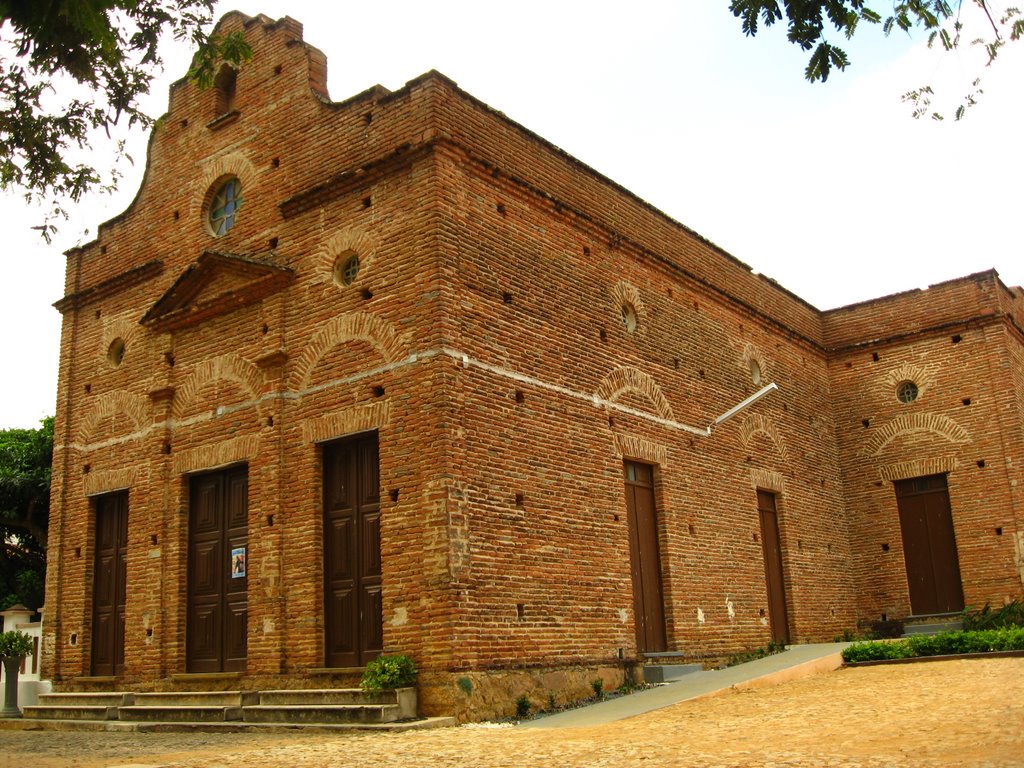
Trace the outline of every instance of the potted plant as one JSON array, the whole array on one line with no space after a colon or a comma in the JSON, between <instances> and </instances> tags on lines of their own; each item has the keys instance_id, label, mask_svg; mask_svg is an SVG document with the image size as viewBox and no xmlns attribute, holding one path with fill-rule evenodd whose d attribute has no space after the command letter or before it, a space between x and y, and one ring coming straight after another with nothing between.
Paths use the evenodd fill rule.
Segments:
<instances>
[{"instance_id":1,"label":"potted plant","mask_svg":"<svg viewBox=\"0 0 1024 768\"><path fill-rule=\"evenodd\" d=\"M18 693L18 679L20 668L24 658L33 652L33 643L29 635L19 631L7 631L0 634L0 659L3 663L5 678L5 685L4 708L0 712L0 717L14 718L21 717L21 712L17 705Z\"/></svg>"}]
</instances>

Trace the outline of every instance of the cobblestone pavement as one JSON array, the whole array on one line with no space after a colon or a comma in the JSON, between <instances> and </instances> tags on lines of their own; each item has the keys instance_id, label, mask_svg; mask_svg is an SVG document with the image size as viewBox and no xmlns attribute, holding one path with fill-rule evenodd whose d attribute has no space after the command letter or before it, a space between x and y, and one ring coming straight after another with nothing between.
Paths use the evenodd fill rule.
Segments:
<instances>
[{"instance_id":1,"label":"cobblestone pavement","mask_svg":"<svg viewBox=\"0 0 1024 768\"><path fill-rule=\"evenodd\" d=\"M827 766L831 768L879 768L891 766L1024 766L1024 658L949 661L841 670L762 689L735 690L598 727L527 730L505 727L475 726L400 733L283 732L250 734L44 732L0 730L0 768L128 767L195 768L285 768L399 766L491 768L501 766L700 766L704 768L752 766Z\"/></svg>"}]
</instances>

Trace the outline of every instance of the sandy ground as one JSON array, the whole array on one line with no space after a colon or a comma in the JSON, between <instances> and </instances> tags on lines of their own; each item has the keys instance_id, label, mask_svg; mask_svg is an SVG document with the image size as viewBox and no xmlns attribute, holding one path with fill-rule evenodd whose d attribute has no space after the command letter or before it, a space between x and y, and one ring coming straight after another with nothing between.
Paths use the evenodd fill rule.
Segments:
<instances>
[{"instance_id":1,"label":"sandy ground","mask_svg":"<svg viewBox=\"0 0 1024 768\"><path fill-rule=\"evenodd\" d=\"M37 768L136 766L171 768L274 768L402 766L444 767L549 766L815 766L872 768L886 766L1024 766L1024 658L950 661L841 670L765 689L735 690L598 727L542 730L475 726L400 733L342 733L312 732L220 734L127 734L123 733L0 731L0 767Z\"/></svg>"}]
</instances>

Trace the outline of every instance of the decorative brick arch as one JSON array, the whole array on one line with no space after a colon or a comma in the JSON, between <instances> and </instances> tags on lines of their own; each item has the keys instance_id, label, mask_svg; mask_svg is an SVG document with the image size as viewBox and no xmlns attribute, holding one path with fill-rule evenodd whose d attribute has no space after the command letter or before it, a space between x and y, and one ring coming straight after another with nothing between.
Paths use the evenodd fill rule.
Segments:
<instances>
[{"instance_id":1,"label":"decorative brick arch","mask_svg":"<svg viewBox=\"0 0 1024 768\"><path fill-rule=\"evenodd\" d=\"M385 362L393 362L406 356L408 347L408 334L399 334L389 322L373 314L362 312L343 314L334 318L318 331L305 347L296 364L297 375L302 386L307 386L317 364L328 352L340 345L353 342L363 342L369 344Z\"/></svg>"},{"instance_id":2,"label":"decorative brick arch","mask_svg":"<svg viewBox=\"0 0 1024 768\"><path fill-rule=\"evenodd\" d=\"M374 260L378 245L375 237L365 231L355 228L348 228L339 232L324 242L320 252L317 272L313 281L330 281L333 277L335 263L339 256L351 252L358 256L360 267L360 277L364 274ZM355 283L359 280L357 276Z\"/></svg>"},{"instance_id":3,"label":"decorative brick arch","mask_svg":"<svg viewBox=\"0 0 1024 768\"><path fill-rule=\"evenodd\" d=\"M741 358L741 366L749 378L752 372L752 364L756 363L760 372L761 380L755 384L760 385L769 380L766 361L763 355L754 344L749 343L745 345Z\"/></svg>"},{"instance_id":4,"label":"decorative brick arch","mask_svg":"<svg viewBox=\"0 0 1024 768\"><path fill-rule=\"evenodd\" d=\"M177 391L174 403L174 412L176 416L183 415L201 390L214 381L227 381L236 384L245 392L250 400L258 397L262 388L262 377L258 367L236 354L232 353L204 361L195 367L183 384Z\"/></svg>"},{"instance_id":5,"label":"decorative brick arch","mask_svg":"<svg viewBox=\"0 0 1024 768\"><path fill-rule=\"evenodd\" d=\"M916 459L911 461L886 465L878 467L879 477L884 481L894 481L939 474L947 474L956 470L958 463L955 456L939 456L928 458Z\"/></svg>"},{"instance_id":6,"label":"decorative brick arch","mask_svg":"<svg viewBox=\"0 0 1024 768\"><path fill-rule=\"evenodd\" d=\"M201 165L201 175L196 182L197 186L195 194L191 195L192 216L201 217L214 192L214 186L219 180L232 176L238 177L242 187L243 205L247 191L251 191L256 186L258 173L252 162L241 152L236 151L219 157L214 158L210 161Z\"/></svg>"},{"instance_id":7,"label":"decorative brick arch","mask_svg":"<svg viewBox=\"0 0 1024 768\"><path fill-rule=\"evenodd\" d=\"M137 320L137 314L123 314L114 317L104 324L99 355L105 359L111 344L119 337L125 344L125 348L128 354L136 353L135 342L141 339L139 332L141 328Z\"/></svg>"},{"instance_id":8,"label":"decorative brick arch","mask_svg":"<svg viewBox=\"0 0 1024 768\"><path fill-rule=\"evenodd\" d=\"M629 282L619 280L610 291L616 316L619 316L623 307L628 304L634 311L637 323L636 332L639 336L645 334L648 317L646 307L637 288Z\"/></svg>"},{"instance_id":9,"label":"decorative brick arch","mask_svg":"<svg viewBox=\"0 0 1024 768\"><path fill-rule=\"evenodd\" d=\"M148 410L146 401L142 397L131 395L124 391L114 391L97 396L89 408L78 429L78 441L83 445L90 444L106 419L112 417L127 418L131 425L129 429L123 430L124 435L143 430L147 425Z\"/></svg>"},{"instance_id":10,"label":"decorative brick arch","mask_svg":"<svg viewBox=\"0 0 1024 768\"><path fill-rule=\"evenodd\" d=\"M862 451L862 455L877 456L894 440L901 435L926 432L953 443L967 443L970 439L968 432L951 419L943 415L930 413L917 413L897 417L877 430Z\"/></svg>"},{"instance_id":11,"label":"decorative brick arch","mask_svg":"<svg viewBox=\"0 0 1024 768\"><path fill-rule=\"evenodd\" d=\"M614 402L624 394L631 393L639 395L651 402L657 415L667 420L674 420L674 415L671 407L660 387L652 377L635 367L625 366L615 369L603 378L594 393L596 397L609 402Z\"/></svg>"},{"instance_id":12,"label":"decorative brick arch","mask_svg":"<svg viewBox=\"0 0 1024 768\"><path fill-rule=\"evenodd\" d=\"M885 374L884 381L889 388L892 398L896 398L896 390L899 384L905 381L913 381L918 389L918 399L928 391L934 379L933 373L925 367L911 363L902 365Z\"/></svg>"},{"instance_id":13,"label":"decorative brick arch","mask_svg":"<svg viewBox=\"0 0 1024 768\"><path fill-rule=\"evenodd\" d=\"M749 448L754 438L758 435L763 435L769 439L782 459L786 460L788 452L786 445L777 427L772 419L762 414L752 414L745 418L740 428L740 439L743 445Z\"/></svg>"}]
</instances>

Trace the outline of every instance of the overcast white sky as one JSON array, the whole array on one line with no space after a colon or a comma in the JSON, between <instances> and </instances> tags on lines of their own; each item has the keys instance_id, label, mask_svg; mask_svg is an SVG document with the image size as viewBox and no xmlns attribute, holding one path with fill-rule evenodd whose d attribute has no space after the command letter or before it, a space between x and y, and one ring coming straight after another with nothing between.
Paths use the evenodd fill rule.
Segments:
<instances>
[{"instance_id":1,"label":"overcast white sky","mask_svg":"<svg viewBox=\"0 0 1024 768\"><path fill-rule=\"evenodd\" d=\"M1022 207L1024 101L1021 97L1024 43L1009 46L992 69L984 69L974 54L938 54L904 37L887 40L872 28L848 46L854 65L822 86L802 79L806 55L785 42L783 27L766 30L757 39L744 38L725 0L698 3L523 0L502 4L445 0L379 0L373 3L243 0L218 6L218 16L231 9L278 18L288 14L305 24L305 39L328 54L330 96L339 101L378 83L394 90L428 69L439 69L467 91L572 154L822 310L993 268L1012 286L1024 283L1024 266L1016 233ZM29 227L42 219L15 194L0 198L6 243L0 287L0 428L33 426L54 411L61 317L50 305L63 295L64 249L93 238L97 225L128 207L141 179L146 135L134 140L136 167L128 172L117 195L90 200L77 207L50 248ZM917 85L951 83L950 97L964 89L964 79L981 73L985 94L963 122L913 121L899 95ZM179 46L167 51L167 73L154 89L147 109L156 116L167 108L167 86L186 72L189 51Z\"/></svg>"}]
</instances>

